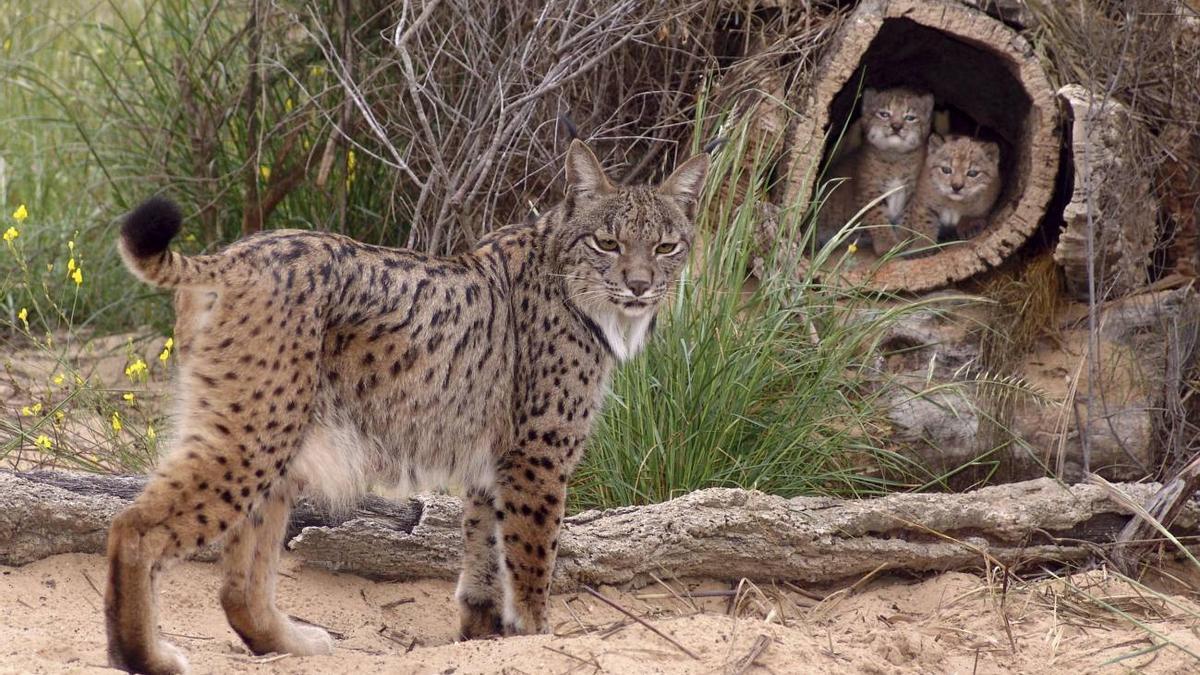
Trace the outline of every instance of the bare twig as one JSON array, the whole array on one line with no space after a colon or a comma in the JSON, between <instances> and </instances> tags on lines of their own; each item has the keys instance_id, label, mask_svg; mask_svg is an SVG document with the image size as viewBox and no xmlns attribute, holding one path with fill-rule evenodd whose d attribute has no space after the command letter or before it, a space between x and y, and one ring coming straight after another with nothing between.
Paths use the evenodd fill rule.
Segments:
<instances>
[{"instance_id":1,"label":"bare twig","mask_svg":"<svg viewBox=\"0 0 1200 675\"><path fill-rule=\"evenodd\" d=\"M690 650L643 619L635 615L620 605L601 594L589 586L583 586L584 590L594 597L633 620L668 642L685 654L696 660L700 660L700 657Z\"/></svg>"},{"instance_id":2,"label":"bare twig","mask_svg":"<svg viewBox=\"0 0 1200 675\"><path fill-rule=\"evenodd\" d=\"M764 634L760 634L756 638L749 651L735 663L732 671L732 675L741 675L749 670L757 659L765 652L770 643L770 637Z\"/></svg>"}]
</instances>

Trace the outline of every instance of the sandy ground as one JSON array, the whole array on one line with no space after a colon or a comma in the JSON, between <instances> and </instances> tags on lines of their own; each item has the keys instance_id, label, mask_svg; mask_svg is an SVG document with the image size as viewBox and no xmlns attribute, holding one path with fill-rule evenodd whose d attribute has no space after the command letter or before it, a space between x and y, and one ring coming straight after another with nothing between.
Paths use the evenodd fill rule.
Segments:
<instances>
[{"instance_id":1,"label":"sandy ground","mask_svg":"<svg viewBox=\"0 0 1200 675\"><path fill-rule=\"evenodd\" d=\"M601 591L696 653L699 661L585 594L556 595L551 605L555 635L453 643L456 616L449 582L380 583L304 568L288 558L280 585L280 602L285 611L338 632L336 653L321 657L250 657L227 625L217 603L218 569L205 563L185 563L169 570L163 584L163 630L188 653L196 673L583 673L985 673L1112 672L1195 673L1197 661L1175 645L1130 657L1168 639L1200 655L1200 608L1176 595L1167 604L1099 571L1024 584L1006 591L976 575L953 573L917 580L881 577L830 594L818 601L792 589L743 587L736 598L692 598L689 593L730 592L727 584L673 582L628 593L606 588ZM20 568L0 568L0 673L112 672L105 668L100 592L105 572L101 556L65 554ZM1154 637L1098 602L1120 609L1161 636ZM751 666L744 662L761 636L765 647Z\"/></svg>"}]
</instances>

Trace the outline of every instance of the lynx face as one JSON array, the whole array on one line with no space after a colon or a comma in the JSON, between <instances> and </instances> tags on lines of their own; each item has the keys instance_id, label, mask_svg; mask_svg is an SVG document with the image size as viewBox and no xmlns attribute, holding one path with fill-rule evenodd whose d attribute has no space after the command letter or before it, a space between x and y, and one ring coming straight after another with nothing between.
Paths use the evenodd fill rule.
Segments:
<instances>
[{"instance_id":1,"label":"lynx face","mask_svg":"<svg viewBox=\"0 0 1200 675\"><path fill-rule=\"evenodd\" d=\"M884 90L865 89L862 98L862 122L866 138L871 145L881 150L902 153L912 152L921 146L930 133L934 100L932 95L919 93L910 89L901 87Z\"/></svg>"},{"instance_id":2,"label":"lynx face","mask_svg":"<svg viewBox=\"0 0 1200 675\"><path fill-rule=\"evenodd\" d=\"M929 139L925 170L928 179L936 194L951 202L971 202L992 192L1000 180L999 169L999 147L994 143L981 141L967 137L951 137L947 139L935 135Z\"/></svg>"},{"instance_id":3,"label":"lynx face","mask_svg":"<svg viewBox=\"0 0 1200 675\"><path fill-rule=\"evenodd\" d=\"M617 189L608 182L592 155L568 158L568 184L574 186L571 192L560 238L560 261L570 297L603 325L604 315L616 314L622 320L651 316L677 279L680 266L686 261L693 239L692 217L695 205L690 196L697 193L704 167L698 163L693 167L685 164L662 186Z\"/></svg>"}]
</instances>

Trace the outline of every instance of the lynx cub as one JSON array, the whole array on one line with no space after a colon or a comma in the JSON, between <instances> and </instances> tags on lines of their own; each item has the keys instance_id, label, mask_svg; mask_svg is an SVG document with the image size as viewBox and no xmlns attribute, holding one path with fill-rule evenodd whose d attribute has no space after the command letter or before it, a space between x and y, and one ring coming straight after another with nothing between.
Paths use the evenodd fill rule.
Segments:
<instances>
[{"instance_id":1,"label":"lynx cub","mask_svg":"<svg viewBox=\"0 0 1200 675\"><path fill-rule=\"evenodd\" d=\"M108 539L109 575L105 600L109 660L115 668L148 673L178 673L188 667L184 655L159 635L155 587L163 564L216 540L224 542L222 604L231 625L252 652L329 653L332 643L324 630L294 622L274 604L274 582L279 552L293 498L304 489L344 506L374 483L413 489L453 480L464 487L464 565L458 588L462 638L547 631L548 593L569 477L581 457L614 366L639 352L693 242L692 221L708 166L706 154L687 160L658 187L614 187L587 146L575 140L566 154L566 199L532 223L499 229L468 253L448 258L368 245L334 234L282 230L253 235L214 255L186 257L166 248L181 225L175 206L153 199L131 213L123 227L120 253L134 274L151 284L177 288L181 398L177 441L139 497L114 520Z\"/></svg>"},{"instance_id":2,"label":"lynx cub","mask_svg":"<svg viewBox=\"0 0 1200 675\"><path fill-rule=\"evenodd\" d=\"M884 195L889 195L864 215L864 224L870 226L876 252L881 253L891 249L901 239L894 231L894 225L900 221L914 189L924 155L923 150L931 128L934 101L932 95L901 87L885 90L865 89L862 98L862 113L859 126L865 142L856 150L836 162L829 172L832 177L849 178L849 189L844 185L835 190L822 214L822 227L818 234L822 243L830 238L860 209Z\"/></svg>"},{"instance_id":3,"label":"lynx cub","mask_svg":"<svg viewBox=\"0 0 1200 675\"><path fill-rule=\"evenodd\" d=\"M921 238L933 243L939 242L940 236L954 230L956 237L976 228L970 227L972 220L986 217L994 206L1002 187L999 169L1000 152L997 144L963 136L942 137L934 134L929 140L927 153L910 214L906 219L910 228Z\"/></svg>"}]
</instances>

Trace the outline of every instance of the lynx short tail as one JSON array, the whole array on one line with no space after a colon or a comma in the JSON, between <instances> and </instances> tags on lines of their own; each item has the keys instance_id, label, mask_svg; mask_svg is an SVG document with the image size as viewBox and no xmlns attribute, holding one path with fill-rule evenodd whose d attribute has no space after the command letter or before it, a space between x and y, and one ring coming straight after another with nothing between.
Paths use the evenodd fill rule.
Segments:
<instances>
[{"instance_id":1,"label":"lynx short tail","mask_svg":"<svg viewBox=\"0 0 1200 675\"><path fill-rule=\"evenodd\" d=\"M181 212L175 204L166 198L154 197L142 203L127 216L121 228L120 253L126 265L135 276L152 285L169 288L204 285L215 280L212 256L188 257L168 250L169 243L180 232L182 220Z\"/></svg>"}]
</instances>

